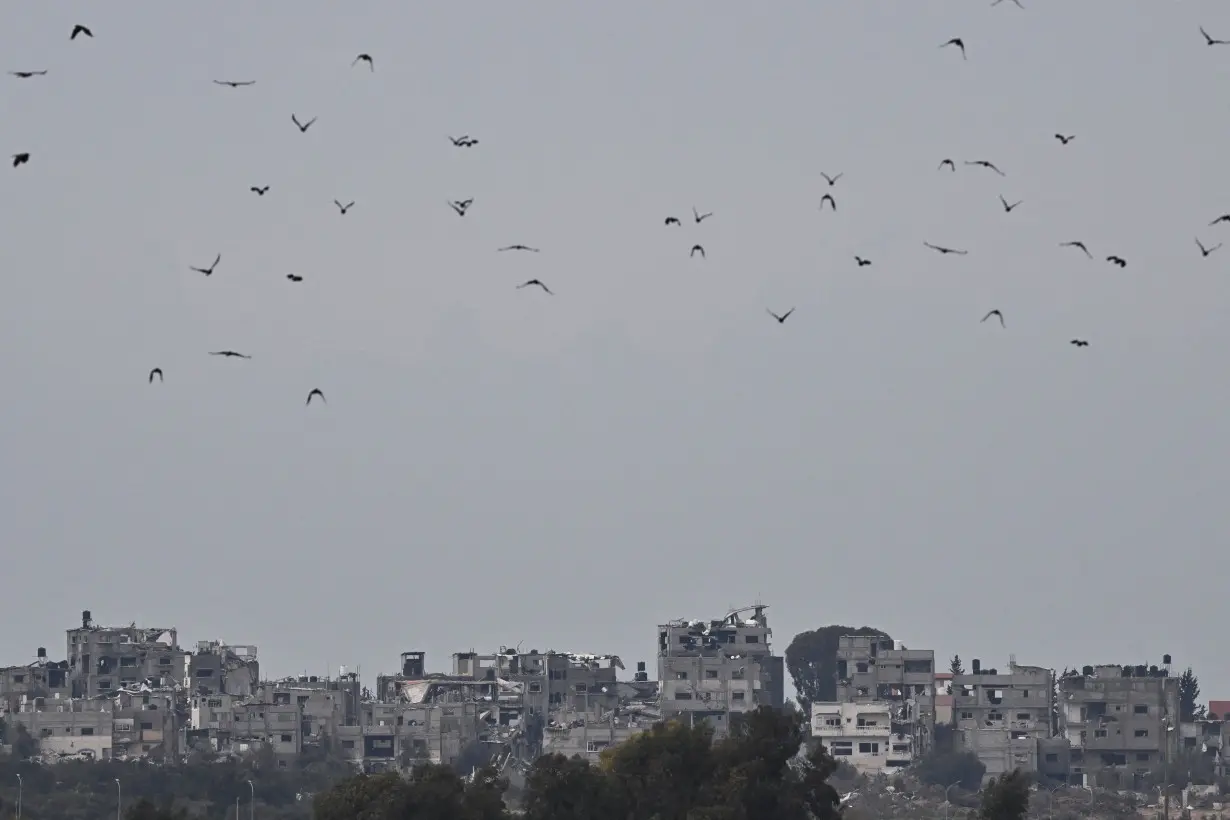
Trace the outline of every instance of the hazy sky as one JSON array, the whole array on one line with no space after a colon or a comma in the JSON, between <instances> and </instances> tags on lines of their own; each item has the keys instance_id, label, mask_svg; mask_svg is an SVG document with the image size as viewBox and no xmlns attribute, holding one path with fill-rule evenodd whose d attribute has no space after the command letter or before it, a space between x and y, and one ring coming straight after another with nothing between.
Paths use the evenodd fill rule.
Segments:
<instances>
[{"instance_id":1,"label":"hazy sky","mask_svg":"<svg viewBox=\"0 0 1230 820\"><path fill-rule=\"evenodd\" d=\"M256 643L271 675L360 664L364 678L395 669L399 651L425 649L430 669L446 672L452 651L517 645L654 660L656 623L764 600L781 650L796 632L833 622L876 625L912 646L998 665L1157 662L1165 651L1200 673L1205 696L1230 696L1230 660L1217 638L1225 617L1226 501L1230 247L1202 259L1193 240L1230 241L1230 224L1206 226L1230 207L1224 154L1229 47L1206 48L1197 26L1230 40L1225 0L1026 0L1027 10L977 0L425 3L26 3L0 27L3 70L49 69L45 77L0 82L0 155L30 151L28 165L0 168L0 546L0 663L24 662L43 644L59 657L82 608L102 622L179 626L182 639ZM816 209L833 173L837 212ZM968 249L968 256L938 256L923 241ZM207 356L226 347L253 355L249 362ZM459 219L445 201L471 197L474 206ZM374 55L376 72L349 65L360 51ZM458 150L445 137L465 133L481 144ZM539 276L557 295L514 286ZM1097 261L1057 243L1084 239ZM969 61L939 43L963 36ZM223 254L212 278L189 272ZM961 162L993 160L1007 177ZM496 253L520 241L541 254ZM320 120L301 135L289 115ZM257 80L234 91L211 79ZM765 312L798 309L783 326ZM67 40L78 21L96 36ZM1001 308L1008 328L980 318ZM329 404L303 405L316 386ZM1025 203L1006 215L997 196ZM716 215L696 226L691 206ZM331 200L358 203L341 217Z\"/></svg>"}]
</instances>

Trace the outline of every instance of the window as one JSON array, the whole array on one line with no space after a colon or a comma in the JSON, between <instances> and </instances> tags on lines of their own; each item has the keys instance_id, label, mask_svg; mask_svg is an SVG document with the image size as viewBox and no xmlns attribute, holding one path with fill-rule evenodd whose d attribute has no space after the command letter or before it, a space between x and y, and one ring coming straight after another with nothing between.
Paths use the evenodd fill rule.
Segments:
<instances>
[{"instance_id":1,"label":"window","mask_svg":"<svg viewBox=\"0 0 1230 820\"><path fill-rule=\"evenodd\" d=\"M859 754L879 754L879 744L874 742L864 742L859 744Z\"/></svg>"},{"instance_id":2,"label":"window","mask_svg":"<svg viewBox=\"0 0 1230 820\"><path fill-rule=\"evenodd\" d=\"M1058 763L1058 753L1047 753L1045 756L1045 762L1050 763Z\"/></svg>"},{"instance_id":3,"label":"window","mask_svg":"<svg viewBox=\"0 0 1230 820\"><path fill-rule=\"evenodd\" d=\"M609 741L591 741L593 740L587 742L587 752L593 753L602 751L609 746Z\"/></svg>"},{"instance_id":4,"label":"window","mask_svg":"<svg viewBox=\"0 0 1230 820\"><path fill-rule=\"evenodd\" d=\"M856 673L860 674L864 674L868 672L868 664L861 662L856 664Z\"/></svg>"},{"instance_id":5,"label":"window","mask_svg":"<svg viewBox=\"0 0 1230 820\"><path fill-rule=\"evenodd\" d=\"M285 743L289 743L293 742L293 734L280 734L280 742Z\"/></svg>"},{"instance_id":6,"label":"window","mask_svg":"<svg viewBox=\"0 0 1230 820\"><path fill-rule=\"evenodd\" d=\"M1002 721L1004 718L1003 713L996 711L992 711L988 713L987 718L988 721Z\"/></svg>"},{"instance_id":7,"label":"window","mask_svg":"<svg viewBox=\"0 0 1230 820\"><path fill-rule=\"evenodd\" d=\"M1107 730L1095 730L1094 735L1095 738L1103 738L1107 737Z\"/></svg>"},{"instance_id":8,"label":"window","mask_svg":"<svg viewBox=\"0 0 1230 820\"><path fill-rule=\"evenodd\" d=\"M1149 710L1148 705L1144 704L1138 704L1134 706L1134 713L1140 715L1147 715Z\"/></svg>"},{"instance_id":9,"label":"window","mask_svg":"<svg viewBox=\"0 0 1230 820\"><path fill-rule=\"evenodd\" d=\"M857 726L862 727L874 727L878 725L878 722L873 718L866 718L860 715L857 719Z\"/></svg>"},{"instance_id":10,"label":"window","mask_svg":"<svg viewBox=\"0 0 1230 820\"><path fill-rule=\"evenodd\" d=\"M1136 755L1136 761L1146 762L1150 760L1150 754L1147 752L1138 752Z\"/></svg>"},{"instance_id":11,"label":"window","mask_svg":"<svg viewBox=\"0 0 1230 820\"><path fill-rule=\"evenodd\" d=\"M342 740L342 748L347 749L355 749L355 740Z\"/></svg>"},{"instance_id":12,"label":"window","mask_svg":"<svg viewBox=\"0 0 1230 820\"><path fill-rule=\"evenodd\" d=\"M833 756L848 756L852 755L852 742L846 741L836 741L831 746L830 751Z\"/></svg>"},{"instance_id":13,"label":"window","mask_svg":"<svg viewBox=\"0 0 1230 820\"><path fill-rule=\"evenodd\" d=\"M1032 716L1028 713L1016 713L1016 721L1030 721Z\"/></svg>"},{"instance_id":14,"label":"window","mask_svg":"<svg viewBox=\"0 0 1230 820\"><path fill-rule=\"evenodd\" d=\"M705 669L705 679L718 679L718 671L714 669Z\"/></svg>"},{"instance_id":15,"label":"window","mask_svg":"<svg viewBox=\"0 0 1230 820\"><path fill-rule=\"evenodd\" d=\"M674 700L692 700L692 693L688 691L680 690L676 690L674 696Z\"/></svg>"},{"instance_id":16,"label":"window","mask_svg":"<svg viewBox=\"0 0 1230 820\"><path fill-rule=\"evenodd\" d=\"M688 673L685 671L677 671L675 674L675 680L688 680Z\"/></svg>"},{"instance_id":17,"label":"window","mask_svg":"<svg viewBox=\"0 0 1230 820\"><path fill-rule=\"evenodd\" d=\"M542 689L541 682L529 682L529 693L540 693Z\"/></svg>"},{"instance_id":18,"label":"window","mask_svg":"<svg viewBox=\"0 0 1230 820\"><path fill-rule=\"evenodd\" d=\"M895 753L907 753L911 750L909 744L892 744L892 751Z\"/></svg>"},{"instance_id":19,"label":"window","mask_svg":"<svg viewBox=\"0 0 1230 820\"><path fill-rule=\"evenodd\" d=\"M120 659L120 667L134 667L137 665L137 661L136 657L132 656L125 656Z\"/></svg>"},{"instance_id":20,"label":"window","mask_svg":"<svg viewBox=\"0 0 1230 820\"><path fill-rule=\"evenodd\" d=\"M15 674L12 679L15 684L20 684L24 682L25 678L25 674Z\"/></svg>"},{"instance_id":21,"label":"window","mask_svg":"<svg viewBox=\"0 0 1230 820\"><path fill-rule=\"evenodd\" d=\"M759 635L750 634L745 636L745 643L752 644L759 643Z\"/></svg>"},{"instance_id":22,"label":"window","mask_svg":"<svg viewBox=\"0 0 1230 820\"><path fill-rule=\"evenodd\" d=\"M575 683L575 689L576 693L581 694L585 694L589 691L586 683Z\"/></svg>"},{"instance_id":23,"label":"window","mask_svg":"<svg viewBox=\"0 0 1230 820\"><path fill-rule=\"evenodd\" d=\"M158 662L160 666L171 666L171 660L169 656L160 657Z\"/></svg>"},{"instance_id":24,"label":"window","mask_svg":"<svg viewBox=\"0 0 1230 820\"><path fill-rule=\"evenodd\" d=\"M139 727L143 730L153 730L154 726L152 721L142 721Z\"/></svg>"},{"instance_id":25,"label":"window","mask_svg":"<svg viewBox=\"0 0 1230 820\"><path fill-rule=\"evenodd\" d=\"M840 727L841 723L840 717L836 716L825 717L824 725L830 727Z\"/></svg>"},{"instance_id":26,"label":"window","mask_svg":"<svg viewBox=\"0 0 1230 820\"><path fill-rule=\"evenodd\" d=\"M306 705L309 699L309 695L299 695L296 700L298 706L302 707Z\"/></svg>"},{"instance_id":27,"label":"window","mask_svg":"<svg viewBox=\"0 0 1230 820\"><path fill-rule=\"evenodd\" d=\"M101 691L107 691L112 688L112 684L111 680L107 679L101 679L97 681L97 689Z\"/></svg>"},{"instance_id":28,"label":"window","mask_svg":"<svg viewBox=\"0 0 1230 820\"><path fill-rule=\"evenodd\" d=\"M1149 736L1149 729L1136 729L1133 735L1137 738L1145 738Z\"/></svg>"},{"instance_id":29,"label":"window","mask_svg":"<svg viewBox=\"0 0 1230 820\"><path fill-rule=\"evenodd\" d=\"M961 712L961 719L973 719L973 713L969 711L965 711Z\"/></svg>"},{"instance_id":30,"label":"window","mask_svg":"<svg viewBox=\"0 0 1230 820\"><path fill-rule=\"evenodd\" d=\"M745 693L742 691L737 691L732 693L732 700L737 702L741 702L745 700Z\"/></svg>"}]
</instances>

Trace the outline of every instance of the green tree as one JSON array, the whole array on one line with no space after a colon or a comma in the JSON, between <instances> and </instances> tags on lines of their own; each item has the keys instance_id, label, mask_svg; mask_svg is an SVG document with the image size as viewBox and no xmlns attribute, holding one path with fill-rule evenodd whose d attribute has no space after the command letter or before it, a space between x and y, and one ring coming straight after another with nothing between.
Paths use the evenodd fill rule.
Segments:
<instances>
[{"instance_id":1,"label":"green tree","mask_svg":"<svg viewBox=\"0 0 1230 820\"><path fill-rule=\"evenodd\" d=\"M705 788L711 785L714 769L712 732L705 723L692 728L676 720L655 724L651 729L603 753L606 771L613 780L620 797L628 808L627 820L686 820L691 809L700 804Z\"/></svg>"},{"instance_id":2,"label":"green tree","mask_svg":"<svg viewBox=\"0 0 1230 820\"><path fill-rule=\"evenodd\" d=\"M142 798L130 805L125 814L126 820L185 820L188 812L183 808L176 810L169 804L161 806L157 806L148 799Z\"/></svg>"},{"instance_id":3,"label":"green tree","mask_svg":"<svg viewBox=\"0 0 1230 820\"><path fill-rule=\"evenodd\" d=\"M1019 769L993 779L984 787L980 815L983 820L1024 820L1028 812L1031 782L1031 776Z\"/></svg>"},{"instance_id":4,"label":"green tree","mask_svg":"<svg viewBox=\"0 0 1230 820\"><path fill-rule=\"evenodd\" d=\"M958 654L954 654L954 655L950 662L950 673L955 676L964 674L962 662Z\"/></svg>"},{"instance_id":5,"label":"green tree","mask_svg":"<svg viewBox=\"0 0 1230 820\"><path fill-rule=\"evenodd\" d=\"M795 635L785 653L786 664L794 683L799 703L805 713L809 713L811 704L815 702L830 702L836 700L837 650L840 637L847 635L876 636L884 638L890 637L881 630L866 626L858 628L840 625L831 625Z\"/></svg>"},{"instance_id":6,"label":"green tree","mask_svg":"<svg viewBox=\"0 0 1230 820\"><path fill-rule=\"evenodd\" d=\"M955 782L968 791L975 791L980 787L986 768L974 753L964 752L932 752L922 757L916 766L916 774L921 781L928 784L947 787Z\"/></svg>"},{"instance_id":7,"label":"green tree","mask_svg":"<svg viewBox=\"0 0 1230 820\"><path fill-rule=\"evenodd\" d=\"M13 757L19 760L26 760L38 754L38 744L23 724L18 723L12 734L11 744Z\"/></svg>"},{"instance_id":8,"label":"green tree","mask_svg":"<svg viewBox=\"0 0 1230 820\"><path fill-rule=\"evenodd\" d=\"M1202 718L1205 710L1203 706L1198 706L1197 702L1200 692L1198 679L1190 666L1179 676L1179 702L1180 718L1183 722Z\"/></svg>"},{"instance_id":9,"label":"green tree","mask_svg":"<svg viewBox=\"0 0 1230 820\"><path fill-rule=\"evenodd\" d=\"M613 778L606 777L606 773L579 757L567 758L559 753L541 756L533 765L527 775L525 809L526 820L621 820L627 813Z\"/></svg>"}]
</instances>

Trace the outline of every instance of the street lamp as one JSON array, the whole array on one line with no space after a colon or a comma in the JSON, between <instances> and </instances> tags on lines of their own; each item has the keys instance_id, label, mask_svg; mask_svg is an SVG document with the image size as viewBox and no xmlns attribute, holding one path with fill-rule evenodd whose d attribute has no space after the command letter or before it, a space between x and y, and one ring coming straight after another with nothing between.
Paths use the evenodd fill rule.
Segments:
<instances>
[{"instance_id":1,"label":"street lamp","mask_svg":"<svg viewBox=\"0 0 1230 820\"><path fill-rule=\"evenodd\" d=\"M949 792L953 787L960 785L960 780L946 787L945 792L945 810L944 815L946 819L948 818L950 809Z\"/></svg>"},{"instance_id":2,"label":"street lamp","mask_svg":"<svg viewBox=\"0 0 1230 820\"><path fill-rule=\"evenodd\" d=\"M255 791L253 781L249 779L246 781L250 788L250 820L254 820L254 809Z\"/></svg>"},{"instance_id":3,"label":"street lamp","mask_svg":"<svg viewBox=\"0 0 1230 820\"><path fill-rule=\"evenodd\" d=\"M16 809L16 816L17 820L20 820L22 813L23 783L23 775L17 772L16 777L18 781L18 789Z\"/></svg>"},{"instance_id":4,"label":"street lamp","mask_svg":"<svg viewBox=\"0 0 1230 820\"><path fill-rule=\"evenodd\" d=\"M116 816L117 820L122 820L122 816L121 812L122 806L122 788L120 778L115 778L114 781L117 787L117 805Z\"/></svg>"},{"instance_id":5,"label":"street lamp","mask_svg":"<svg viewBox=\"0 0 1230 820\"><path fill-rule=\"evenodd\" d=\"M1065 788L1066 784L1061 784L1052 789L1048 789L1048 816L1053 819L1054 815L1053 808L1053 804L1054 794L1059 790Z\"/></svg>"}]
</instances>

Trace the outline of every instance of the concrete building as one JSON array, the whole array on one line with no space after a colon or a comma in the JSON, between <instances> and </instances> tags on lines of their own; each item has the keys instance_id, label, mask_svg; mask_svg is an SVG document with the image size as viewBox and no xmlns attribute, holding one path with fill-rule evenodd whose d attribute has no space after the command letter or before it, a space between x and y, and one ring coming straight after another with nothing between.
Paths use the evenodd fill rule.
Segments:
<instances>
[{"instance_id":1,"label":"concrete building","mask_svg":"<svg viewBox=\"0 0 1230 820\"><path fill-rule=\"evenodd\" d=\"M189 658L188 667L189 690L192 694L207 695L223 693L243 697L252 696L260 680L256 646L246 645L231 646L219 641L201 641Z\"/></svg>"},{"instance_id":2,"label":"concrete building","mask_svg":"<svg viewBox=\"0 0 1230 820\"><path fill-rule=\"evenodd\" d=\"M9 714L6 718L15 725L22 725L39 744L39 752L44 762L55 762L68 759L109 760L112 756L114 717L113 704L107 700L94 701L58 699L45 700L41 699L23 702L20 709Z\"/></svg>"},{"instance_id":3,"label":"concrete building","mask_svg":"<svg viewBox=\"0 0 1230 820\"><path fill-rule=\"evenodd\" d=\"M49 661L46 648L38 647L35 662L0 669L0 712L7 710L16 711L22 702L36 698L53 699L68 699L71 695L68 664L64 661Z\"/></svg>"},{"instance_id":4,"label":"concrete building","mask_svg":"<svg viewBox=\"0 0 1230 820\"><path fill-rule=\"evenodd\" d=\"M176 628L107 627L95 626L88 610L82 612L82 627L67 630L67 652L72 698L93 697L147 681L157 681L156 685L182 684L187 676L189 653L178 646Z\"/></svg>"},{"instance_id":5,"label":"concrete building","mask_svg":"<svg viewBox=\"0 0 1230 820\"><path fill-rule=\"evenodd\" d=\"M986 765L986 779L1020 768L1030 771L1039 771L1039 741L1052 737L1051 710L1052 670L1034 666L1020 666L1012 659L1007 670L984 669L978 659L973 659L970 673L953 676L951 684L953 699L952 708L958 748L973 752Z\"/></svg>"},{"instance_id":6,"label":"concrete building","mask_svg":"<svg viewBox=\"0 0 1230 820\"><path fill-rule=\"evenodd\" d=\"M1074 780L1092 785L1125 789L1136 788L1167 759L1173 760L1179 748L1179 678L1170 676L1166 667L1102 665L1085 667L1078 673L1059 678L1060 729L1071 748L1071 775Z\"/></svg>"},{"instance_id":7,"label":"concrete building","mask_svg":"<svg viewBox=\"0 0 1230 820\"><path fill-rule=\"evenodd\" d=\"M889 703L892 709L893 735L904 734L911 738L912 756L924 754L933 747L936 709L934 650L912 650L893 640L875 636L841 636L837 652L837 700L841 703Z\"/></svg>"},{"instance_id":8,"label":"concrete building","mask_svg":"<svg viewBox=\"0 0 1230 820\"><path fill-rule=\"evenodd\" d=\"M811 734L822 741L836 759L854 766L862 774L894 773L908 767L914 760L913 735L900 731L895 731L893 714L899 707L895 704L884 701L861 701L857 702L825 702L813 703L811 709Z\"/></svg>"}]
</instances>

